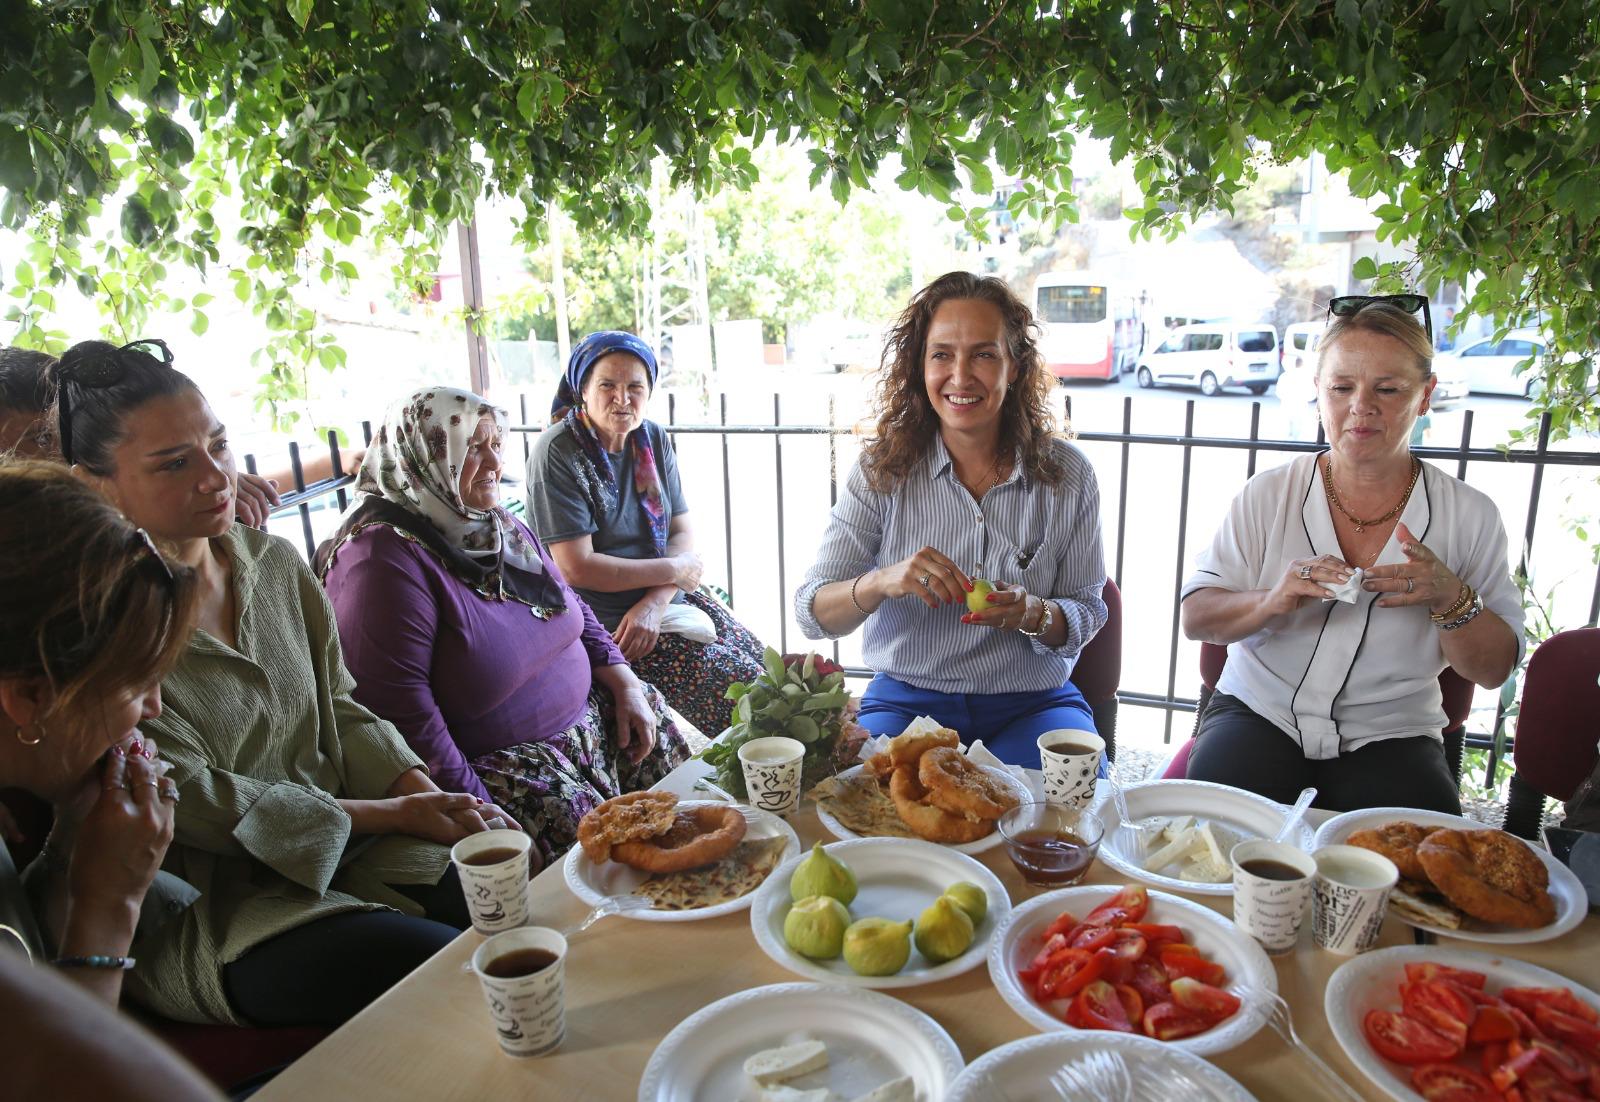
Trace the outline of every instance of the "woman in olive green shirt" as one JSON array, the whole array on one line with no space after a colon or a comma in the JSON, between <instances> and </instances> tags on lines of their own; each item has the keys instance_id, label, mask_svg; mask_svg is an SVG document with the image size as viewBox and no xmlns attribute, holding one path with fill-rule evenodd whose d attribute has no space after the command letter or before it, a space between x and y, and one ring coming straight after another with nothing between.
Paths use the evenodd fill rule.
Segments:
<instances>
[{"instance_id":1,"label":"woman in olive green shirt","mask_svg":"<svg viewBox=\"0 0 1600 1102\"><path fill-rule=\"evenodd\" d=\"M164 713L145 725L171 762L182 799L165 868L194 887L199 896L139 949L130 989L154 1011L183 1020L275 1025L338 1024L451 940L468 919L448 857L448 845L474 831L515 824L510 816L468 794L440 792L394 728L352 701L329 605L311 572L285 541L233 524L233 461L223 428L194 384L171 367L171 355L159 341L119 347L86 341L66 351L57 369L57 427L64 458L103 489L128 517L168 544L199 578L198 629L174 672L163 683Z\"/></svg>"}]
</instances>

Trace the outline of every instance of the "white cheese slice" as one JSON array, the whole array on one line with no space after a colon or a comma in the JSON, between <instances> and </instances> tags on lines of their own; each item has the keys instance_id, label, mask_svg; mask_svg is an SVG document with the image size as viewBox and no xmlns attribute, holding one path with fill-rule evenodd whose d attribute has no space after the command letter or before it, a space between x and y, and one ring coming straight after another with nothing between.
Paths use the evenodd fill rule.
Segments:
<instances>
[{"instance_id":1,"label":"white cheese slice","mask_svg":"<svg viewBox=\"0 0 1600 1102\"><path fill-rule=\"evenodd\" d=\"M825 1088L805 1090L793 1088L779 1084L763 1087L762 1094L762 1102L836 1102L837 1097L829 1090Z\"/></svg>"},{"instance_id":2,"label":"white cheese slice","mask_svg":"<svg viewBox=\"0 0 1600 1102\"><path fill-rule=\"evenodd\" d=\"M770 1086L827 1067L828 1055L825 1045L818 1041L806 1041L756 1053L747 1059L743 1066L744 1072L762 1086Z\"/></svg>"},{"instance_id":3,"label":"white cheese slice","mask_svg":"<svg viewBox=\"0 0 1600 1102\"><path fill-rule=\"evenodd\" d=\"M1183 833L1150 856L1143 867L1150 871L1157 871L1185 859L1195 852L1204 851L1205 843L1197 831L1191 829Z\"/></svg>"},{"instance_id":4,"label":"white cheese slice","mask_svg":"<svg viewBox=\"0 0 1600 1102\"><path fill-rule=\"evenodd\" d=\"M914 1081L910 1076L903 1076L883 1084L855 1100L855 1102L915 1102L916 1092Z\"/></svg>"}]
</instances>

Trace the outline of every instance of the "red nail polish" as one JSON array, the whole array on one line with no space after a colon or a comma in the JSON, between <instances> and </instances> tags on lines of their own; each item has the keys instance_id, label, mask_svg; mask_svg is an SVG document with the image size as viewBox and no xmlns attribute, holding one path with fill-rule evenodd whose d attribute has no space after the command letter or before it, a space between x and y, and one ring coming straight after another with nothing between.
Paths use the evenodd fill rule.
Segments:
<instances>
[{"instance_id":1,"label":"red nail polish","mask_svg":"<svg viewBox=\"0 0 1600 1102\"><path fill-rule=\"evenodd\" d=\"M125 751L121 745L112 746L112 753L118 757L125 757Z\"/></svg>"}]
</instances>

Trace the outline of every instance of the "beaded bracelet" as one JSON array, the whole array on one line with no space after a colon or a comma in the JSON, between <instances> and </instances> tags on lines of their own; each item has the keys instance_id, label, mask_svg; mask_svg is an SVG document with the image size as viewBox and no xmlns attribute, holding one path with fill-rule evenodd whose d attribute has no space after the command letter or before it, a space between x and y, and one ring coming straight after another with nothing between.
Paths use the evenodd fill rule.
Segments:
<instances>
[{"instance_id":1,"label":"beaded bracelet","mask_svg":"<svg viewBox=\"0 0 1600 1102\"><path fill-rule=\"evenodd\" d=\"M135 958L124 956L89 955L85 956L73 956L57 958L52 962L57 968L86 968L127 971L133 969L136 963Z\"/></svg>"},{"instance_id":2,"label":"beaded bracelet","mask_svg":"<svg viewBox=\"0 0 1600 1102\"><path fill-rule=\"evenodd\" d=\"M1474 592L1469 606L1460 616L1447 622L1441 622L1436 625L1443 631L1452 631L1464 626L1478 616L1483 611L1484 606L1480 595Z\"/></svg>"},{"instance_id":3,"label":"beaded bracelet","mask_svg":"<svg viewBox=\"0 0 1600 1102\"><path fill-rule=\"evenodd\" d=\"M855 577L852 581L850 589L850 599L852 604L859 613L865 618L870 616L870 612L862 607L857 599L856 590L860 580L866 575L864 573Z\"/></svg>"},{"instance_id":4,"label":"beaded bracelet","mask_svg":"<svg viewBox=\"0 0 1600 1102\"><path fill-rule=\"evenodd\" d=\"M1442 612L1430 612L1429 614L1434 623L1441 625L1457 618L1479 598L1476 592L1468 583L1462 582L1460 591L1456 600L1449 608Z\"/></svg>"}]
</instances>

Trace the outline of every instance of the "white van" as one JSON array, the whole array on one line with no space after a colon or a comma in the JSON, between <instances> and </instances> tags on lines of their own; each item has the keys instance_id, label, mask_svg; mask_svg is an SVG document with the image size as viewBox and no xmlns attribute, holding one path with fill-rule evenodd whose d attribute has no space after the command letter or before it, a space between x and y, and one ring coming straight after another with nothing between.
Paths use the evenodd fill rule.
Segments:
<instances>
[{"instance_id":1,"label":"white van","mask_svg":"<svg viewBox=\"0 0 1600 1102\"><path fill-rule=\"evenodd\" d=\"M1285 371L1301 367L1314 368L1317 354L1327 322L1322 321L1293 323L1285 328L1280 358L1280 368Z\"/></svg>"},{"instance_id":2,"label":"white van","mask_svg":"<svg viewBox=\"0 0 1600 1102\"><path fill-rule=\"evenodd\" d=\"M1197 385L1205 396L1212 396L1224 387L1243 387L1257 395L1265 394L1280 374L1278 337L1275 328L1268 323L1209 322L1181 326L1171 332L1160 346L1140 358L1137 370L1137 384L1144 389L1159 385Z\"/></svg>"}]
</instances>

